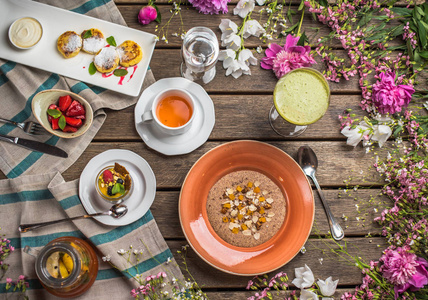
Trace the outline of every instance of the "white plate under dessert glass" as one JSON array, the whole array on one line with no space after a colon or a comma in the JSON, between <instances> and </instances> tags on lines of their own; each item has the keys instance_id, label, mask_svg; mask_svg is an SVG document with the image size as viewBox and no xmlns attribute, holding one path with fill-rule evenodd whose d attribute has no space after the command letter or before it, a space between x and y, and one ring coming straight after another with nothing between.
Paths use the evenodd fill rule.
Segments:
<instances>
[{"instance_id":1,"label":"white plate under dessert glass","mask_svg":"<svg viewBox=\"0 0 428 300\"><path fill-rule=\"evenodd\" d=\"M131 96L138 96L149 66L156 42L156 36L152 34L95 18L34 1L24 0L0 0L0 58L13 61L50 72L58 74ZM140 45L143 53L143 59L134 67L128 67L128 74L124 77L105 75L98 72L90 76L88 69L95 56L81 51L77 56L67 59L62 56L57 49L57 38L66 31L74 31L79 34L89 28L95 28L100 30L106 38L111 36L115 38L116 44L119 45L126 40L132 40ZM11 24L19 18L30 17L39 21L43 29L42 39L32 48L27 50L16 49L8 40L8 31Z\"/></svg>"},{"instance_id":2,"label":"white plate under dessert glass","mask_svg":"<svg viewBox=\"0 0 428 300\"><path fill-rule=\"evenodd\" d=\"M156 181L155 176L149 164L140 156L132 151L119 149L112 149L101 153L90 160L81 174L79 182L79 196L84 207L88 214L107 211L111 208L112 204L105 200L97 193L95 185L97 175L104 167L111 166L118 163L127 169L132 179L132 190L130 196L123 202L128 208L128 213L121 218L117 219L110 216L99 216L94 218L105 225L118 226L127 225L136 221L145 215L154 201L156 190Z\"/></svg>"},{"instance_id":3,"label":"white plate under dessert glass","mask_svg":"<svg viewBox=\"0 0 428 300\"><path fill-rule=\"evenodd\" d=\"M147 146L165 155L180 155L189 153L199 147L206 142L212 131L215 123L215 114L214 105L211 99L202 86L187 79L180 77L174 78L167 78L159 80L144 90L137 103L134 112L134 117L136 130ZM161 132L155 124L148 122L142 122L142 114L150 109L153 101L158 94L167 89L176 88L184 89L193 96L195 104L194 111L195 117L189 130L183 134L177 135L169 135Z\"/></svg>"}]
</instances>

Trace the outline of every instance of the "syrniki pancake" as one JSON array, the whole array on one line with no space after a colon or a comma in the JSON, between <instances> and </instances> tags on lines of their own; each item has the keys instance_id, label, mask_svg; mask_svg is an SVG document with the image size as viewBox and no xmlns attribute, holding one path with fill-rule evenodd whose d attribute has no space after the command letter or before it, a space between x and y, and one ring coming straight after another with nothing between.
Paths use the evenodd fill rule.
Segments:
<instances>
[{"instance_id":1,"label":"syrniki pancake","mask_svg":"<svg viewBox=\"0 0 428 300\"><path fill-rule=\"evenodd\" d=\"M102 73L108 73L113 71L117 68L119 61L119 56L116 50L112 47L103 47L94 58L94 64L97 70Z\"/></svg>"},{"instance_id":2,"label":"syrniki pancake","mask_svg":"<svg viewBox=\"0 0 428 300\"><path fill-rule=\"evenodd\" d=\"M135 42L130 40L126 40L116 48L119 54L120 58L120 65L124 67L129 67L133 66L137 64L141 61L143 55L141 47Z\"/></svg>"},{"instance_id":3,"label":"syrniki pancake","mask_svg":"<svg viewBox=\"0 0 428 300\"><path fill-rule=\"evenodd\" d=\"M68 31L60 35L57 41L57 48L60 53L66 58L71 58L77 55L80 51L82 47L82 39L78 34L73 31Z\"/></svg>"},{"instance_id":4,"label":"syrniki pancake","mask_svg":"<svg viewBox=\"0 0 428 300\"><path fill-rule=\"evenodd\" d=\"M83 42L82 50L90 54L95 54L99 52L106 44L106 42L103 33L99 30L94 28L90 28L92 29L84 30L81 35Z\"/></svg>"}]
</instances>

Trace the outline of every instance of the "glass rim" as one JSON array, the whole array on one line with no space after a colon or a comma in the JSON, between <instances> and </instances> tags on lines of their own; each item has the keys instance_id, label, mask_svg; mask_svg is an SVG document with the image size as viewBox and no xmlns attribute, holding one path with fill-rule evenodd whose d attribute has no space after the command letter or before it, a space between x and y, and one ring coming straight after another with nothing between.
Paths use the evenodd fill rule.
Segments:
<instances>
[{"instance_id":1,"label":"glass rim","mask_svg":"<svg viewBox=\"0 0 428 300\"><path fill-rule=\"evenodd\" d=\"M281 112L278 108L278 106L277 102L273 96L273 100L274 104L276 110L281 117L286 121L292 124L300 126L306 126L314 123L321 119L325 114L327 112L329 105L330 107L331 93L330 88L328 82L322 73L315 69L310 67L301 67L303 68L298 68L290 71L280 78L277 82L274 89L274 93L279 82L285 78L290 74L299 71L305 70L313 73L323 81L327 90L328 97L327 98L327 104L328 102L327 108L321 116L315 120L310 122L297 123L293 122L288 118L284 115Z\"/></svg>"}]
</instances>

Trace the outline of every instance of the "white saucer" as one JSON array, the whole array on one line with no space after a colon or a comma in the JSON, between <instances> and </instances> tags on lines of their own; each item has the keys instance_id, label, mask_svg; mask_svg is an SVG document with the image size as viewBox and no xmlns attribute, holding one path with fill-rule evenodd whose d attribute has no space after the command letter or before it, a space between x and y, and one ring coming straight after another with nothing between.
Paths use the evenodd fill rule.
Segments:
<instances>
[{"instance_id":1,"label":"white saucer","mask_svg":"<svg viewBox=\"0 0 428 300\"><path fill-rule=\"evenodd\" d=\"M186 154L191 152L206 142L215 124L215 115L213 102L207 93L200 85L181 77L169 78L159 80L144 90L135 107L134 118L137 131L147 146L165 155L177 155ZM191 127L185 134L173 136L162 133L153 123L149 122L142 123L142 114L146 111L150 110L152 103L156 95L167 88L181 88L192 94L195 100L195 106L194 110L195 116Z\"/></svg>"},{"instance_id":2,"label":"white saucer","mask_svg":"<svg viewBox=\"0 0 428 300\"><path fill-rule=\"evenodd\" d=\"M94 218L105 225L120 226L129 224L139 219L145 215L154 201L156 190L156 181L155 176L149 164L140 156L133 152L128 150L112 149L99 154L90 160L81 174L79 182L79 195L82 203L88 214L107 211L111 208L112 204L101 198L96 191L95 182L99 171L105 167L112 165L116 162L122 165L127 169L131 176L133 189L131 195L122 203L128 206L128 213L121 218L117 219L110 216L99 216Z\"/></svg>"}]
</instances>

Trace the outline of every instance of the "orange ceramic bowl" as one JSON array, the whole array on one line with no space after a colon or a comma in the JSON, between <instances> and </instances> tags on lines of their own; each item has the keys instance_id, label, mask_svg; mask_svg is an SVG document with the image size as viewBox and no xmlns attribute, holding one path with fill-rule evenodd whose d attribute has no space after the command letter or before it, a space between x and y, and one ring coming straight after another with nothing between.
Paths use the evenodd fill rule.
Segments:
<instances>
[{"instance_id":1,"label":"orange ceramic bowl","mask_svg":"<svg viewBox=\"0 0 428 300\"><path fill-rule=\"evenodd\" d=\"M196 162L189 172L185 180L180 194L179 205L179 215L182 228L189 243L198 255L211 266L228 273L245 276L263 274L274 270L288 263L300 250L305 243L310 233L314 218L314 200L312 191L309 181L297 163L287 154L281 150L268 144L255 141L235 141L218 146L205 154ZM222 177L229 173L241 170L250 170L259 172L267 176L279 186L286 199L287 210L284 223L275 236L268 241L255 247L247 248L234 246L227 243L216 234L208 220L206 206L208 193L214 184Z\"/></svg>"}]
</instances>

